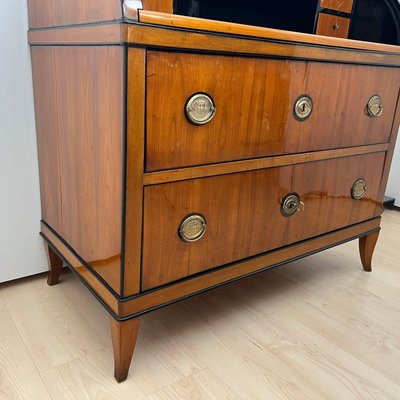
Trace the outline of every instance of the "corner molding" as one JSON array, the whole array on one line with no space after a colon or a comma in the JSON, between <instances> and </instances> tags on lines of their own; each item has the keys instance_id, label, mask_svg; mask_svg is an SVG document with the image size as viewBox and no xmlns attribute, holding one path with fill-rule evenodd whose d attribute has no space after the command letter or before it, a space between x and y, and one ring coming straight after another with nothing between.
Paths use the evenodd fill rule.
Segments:
<instances>
[{"instance_id":1,"label":"corner molding","mask_svg":"<svg viewBox=\"0 0 400 400\"><path fill-rule=\"evenodd\" d=\"M143 4L141 0L124 0L123 4L123 8L124 18L126 20L134 21L138 21L139 15L139 10L143 9Z\"/></svg>"}]
</instances>

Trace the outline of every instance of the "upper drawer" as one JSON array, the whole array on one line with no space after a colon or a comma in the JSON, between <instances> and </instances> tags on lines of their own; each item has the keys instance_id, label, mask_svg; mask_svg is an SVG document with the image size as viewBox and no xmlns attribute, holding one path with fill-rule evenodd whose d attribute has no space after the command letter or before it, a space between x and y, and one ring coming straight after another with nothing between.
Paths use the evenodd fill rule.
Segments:
<instances>
[{"instance_id":1,"label":"upper drawer","mask_svg":"<svg viewBox=\"0 0 400 400\"><path fill-rule=\"evenodd\" d=\"M372 218L380 213L378 197L385 156L385 152L366 155L232 174L145 187L144 194L144 219L142 273L142 288L146 290L219 266L233 262ZM352 199L352 187L361 178L365 179L367 190L363 199ZM300 211L284 217L282 206L286 197L287 210L295 211L294 192L304 204L298 203ZM193 217L193 214L204 217L207 229L201 237L203 223L199 217ZM357 193L362 196L364 186L359 184ZM182 238L200 239L192 242L184 242Z\"/></svg>"},{"instance_id":2,"label":"upper drawer","mask_svg":"<svg viewBox=\"0 0 400 400\"><path fill-rule=\"evenodd\" d=\"M238 57L149 51L147 65L147 108L146 167L148 171L258 157L384 142L388 141L398 94L400 74L396 68L377 67ZM207 93L215 104L216 110L213 120L203 125L195 125L187 118L185 109L188 99L195 93ZM313 102L313 111L310 117L301 123L293 115L295 101L303 94L310 96ZM366 115L365 110L369 99L378 93L383 100L384 108L381 117L372 118Z\"/></svg>"}]
</instances>

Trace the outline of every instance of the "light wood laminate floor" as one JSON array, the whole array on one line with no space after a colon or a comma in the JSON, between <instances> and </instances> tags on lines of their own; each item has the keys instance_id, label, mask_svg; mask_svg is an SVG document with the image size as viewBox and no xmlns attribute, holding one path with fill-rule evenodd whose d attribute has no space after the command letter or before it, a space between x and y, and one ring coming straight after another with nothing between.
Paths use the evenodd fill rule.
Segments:
<instances>
[{"instance_id":1,"label":"light wood laminate floor","mask_svg":"<svg viewBox=\"0 0 400 400\"><path fill-rule=\"evenodd\" d=\"M218 289L144 316L129 376L126 382L118 385L114 380L108 315L92 296L70 272L63 273L59 286L47 287L44 275L0 285L0 399L80 399L150 400L205 399L221 400L316 399L350 400L355 399L400 400L400 212L385 210L381 235L375 254L372 274L362 271L356 241Z\"/></svg>"}]
</instances>

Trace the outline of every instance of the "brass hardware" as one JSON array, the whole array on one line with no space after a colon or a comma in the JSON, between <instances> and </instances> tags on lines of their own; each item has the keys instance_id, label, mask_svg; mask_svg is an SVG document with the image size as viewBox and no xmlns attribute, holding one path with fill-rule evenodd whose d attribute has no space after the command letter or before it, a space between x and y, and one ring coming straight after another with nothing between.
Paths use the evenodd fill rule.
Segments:
<instances>
[{"instance_id":1,"label":"brass hardware","mask_svg":"<svg viewBox=\"0 0 400 400\"><path fill-rule=\"evenodd\" d=\"M213 101L211 97L206 94L202 93L198 93L191 96L188 100L185 108L187 117L193 124L198 125L203 125L211 121L215 115L216 109Z\"/></svg>"},{"instance_id":2,"label":"brass hardware","mask_svg":"<svg viewBox=\"0 0 400 400\"><path fill-rule=\"evenodd\" d=\"M192 214L185 217L181 223L179 229L179 235L181 239L185 242L193 242L197 241L203 237L206 231L207 225L206 219L202 215L198 214Z\"/></svg>"},{"instance_id":3,"label":"brass hardware","mask_svg":"<svg viewBox=\"0 0 400 400\"><path fill-rule=\"evenodd\" d=\"M358 200L363 198L367 190L367 188L366 183L364 179L360 178L361 179L356 180L353 185L351 190L351 194L354 199Z\"/></svg>"},{"instance_id":4,"label":"brass hardware","mask_svg":"<svg viewBox=\"0 0 400 400\"><path fill-rule=\"evenodd\" d=\"M300 201L297 208L297 211L300 212L304 211L305 207L305 203L301 201Z\"/></svg>"},{"instance_id":5,"label":"brass hardware","mask_svg":"<svg viewBox=\"0 0 400 400\"><path fill-rule=\"evenodd\" d=\"M339 29L340 25L337 21L333 26L334 31L335 30Z\"/></svg>"},{"instance_id":6,"label":"brass hardware","mask_svg":"<svg viewBox=\"0 0 400 400\"><path fill-rule=\"evenodd\" d=\"M299 96L296 100L294 107L294 117L299 121L304 121L308 119L311 115L313 110L313 102L310 96L306 95Z\"/></svg>"},{"instance_id":7,"label":"brass hardware","mask_svg":"<svg viewBox=\"0 0 400 400\"><path fill-rule=\"evenodd\" d=\"M375 95L370 98L366 107L366 114L371 117L373 118L382 115L383 109L383 102L380 96L379 95Z\"/></svg>"},{"instance_id":8,"label":"brass hardware","mask_svg":"<svg viewBox=\"0 0 400 400\"><path fill-rule=\"evenodd\" d=\"M305 204L300 199L299 195L296 193L291 193L287 195L286 195L283 200L281 206L281 212L283 216L288 217L292 216L293 215L298 212L302 212L305 208Z\"/></svg>"}]
</instances>

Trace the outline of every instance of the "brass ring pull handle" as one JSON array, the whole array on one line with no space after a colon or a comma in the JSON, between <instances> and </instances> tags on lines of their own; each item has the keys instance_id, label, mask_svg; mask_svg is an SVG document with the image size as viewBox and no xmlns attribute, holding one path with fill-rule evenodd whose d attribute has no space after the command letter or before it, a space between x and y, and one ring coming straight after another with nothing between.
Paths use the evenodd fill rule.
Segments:
<instances>
[{"instance_id":1,"label":"brass ring pull handle","mask_svg":"<svg viewBox=\"0 0 400 400\"><path fill-rule=\"evenodd\" d=\"M192 123L196 125L202 125L206 124L212 120L215 116L216 110L214 103L211 97L204 93L196 93L189 98L186 103L185 110L188 120Z\"/></svg>"},{"instance_id":2,"label":"brass ring pull handle","mask_svg":"<svg viewBox=\"0 0 400 400\"><path fill-rule=\"evenodd\" d=\"M373 118L381 116L383 111L383 103L382 98L378 95L373 95L369 100L367 104L365 112L369 117Z\"/></svg>"},{"instance_id":3,"label":"brass ring pull handle","mask_svg":"<svg viewBox=\"0 0 400 400\"><path fill-rule=\"evenodd\" d=\"M302 212L305 208L305 204L301 200L298 194L296 193L288 193L283 199L281 205L281 212L283 216L288 217L292 216L298 212Z\"/></svg>"},{"instance_id":4,"label":"brass ring pull handle","mask_svg":"<svg viewBox=\"0 0 400 400\"><path fill-rule=\"evenodd\" d=\"M361 179L357 179L354 183L351 190L351 194L353 199L358 200L362 199L365 196L367 189L366 181L364 179L360 178Z\"/></svg>"},{"instance_id":5,"label":"brass ring pull handle","mask_svg":"<svg viewBox=\"0 0 400 400\"><path fill-rule=\"evenodd\" d=\"M296 100L294 105L293 114L296 120L302 122L306 120L311 116L313 109L313 101L311 97L307 95L303 95L299 96Z\"/></svg>"},{"instance_id":6,"label":"brass ring pull handle","mask_svg":"<svg viewBox=\"0 0 400 400\"><path fill-rule=\"evenodd\" d=\"M187 242L194 242L200 240L204 235L206 231L207 227L207 223L205 217L200 214L190 214L185 217L180 224L178 233L182 241Z\"/></svg>"}]
</instances>

